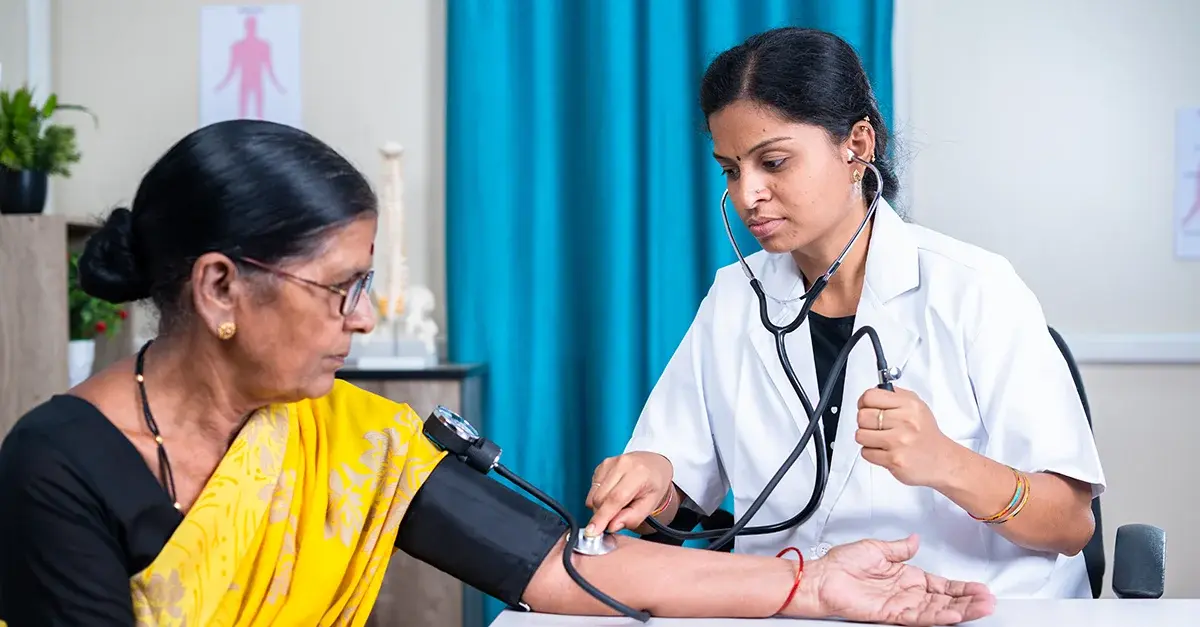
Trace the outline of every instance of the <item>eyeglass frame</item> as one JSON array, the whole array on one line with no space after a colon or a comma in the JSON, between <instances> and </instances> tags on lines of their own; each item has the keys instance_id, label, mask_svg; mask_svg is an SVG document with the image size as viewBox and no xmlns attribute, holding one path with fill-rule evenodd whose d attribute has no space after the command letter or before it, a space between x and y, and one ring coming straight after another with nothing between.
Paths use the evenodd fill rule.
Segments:
<instances>
[{"instance_id":1,"label":"eyeglass frame","mask_svg":"<svg viewBox=\"0 0 1200 627\"><path fill-rule=\"evenodd\" d=\"M339 313L345 318L356 310L362 295L370 290L375 273L373 269L357 275L349 281L350 287L344 288L334 285L325 284L278 269L268 264L249 257L239 256L237 259L263 270L285 278L289 278L310 286L326 290L342 297ZM349 296L354 293L355 285L359 286L352 303Z\"/></svg>"}]
</instances>

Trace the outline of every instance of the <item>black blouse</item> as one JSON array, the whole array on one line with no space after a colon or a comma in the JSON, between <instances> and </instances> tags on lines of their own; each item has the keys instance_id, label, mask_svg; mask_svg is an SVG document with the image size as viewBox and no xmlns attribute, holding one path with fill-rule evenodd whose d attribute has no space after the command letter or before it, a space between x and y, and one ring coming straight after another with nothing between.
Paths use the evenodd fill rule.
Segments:
<instances>
[{"instance_id":1,"label":"black blouse","mask_svg":"<svg viewBox=\"0 0 1200 627\"><path fill-rule=\"evenodd\" d=\"M854 331L854 316L832 318L810 312L809 317L816 375L818 386L824 386L831 370L839 354L848 342ZM825 413L822 417L822 432L825 438L828 459L832 464L834 445L840 416L849 411L852 417L857 414L856 401L847 409L843 407L843 391L845 376L844 368L829 389L820 388L820 398L831 397Z\"/></svg>"}]
</instances>

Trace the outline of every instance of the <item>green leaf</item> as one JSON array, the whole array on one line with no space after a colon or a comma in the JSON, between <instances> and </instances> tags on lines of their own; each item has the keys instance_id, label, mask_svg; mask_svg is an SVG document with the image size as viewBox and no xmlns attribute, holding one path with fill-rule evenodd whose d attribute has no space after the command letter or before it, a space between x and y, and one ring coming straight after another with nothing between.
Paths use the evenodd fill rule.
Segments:
<instances>
[{"instance_id":1,"label":"green leaf","mask_svg":"<svg viewBox=\"0 0 1200 627\"><path fill-rule=\"evenodd\" d=\"M57 94L51 94L43 105L41 113L43 118L49 118L55 111L57 104Z\"/></svg>"}]
</instances>

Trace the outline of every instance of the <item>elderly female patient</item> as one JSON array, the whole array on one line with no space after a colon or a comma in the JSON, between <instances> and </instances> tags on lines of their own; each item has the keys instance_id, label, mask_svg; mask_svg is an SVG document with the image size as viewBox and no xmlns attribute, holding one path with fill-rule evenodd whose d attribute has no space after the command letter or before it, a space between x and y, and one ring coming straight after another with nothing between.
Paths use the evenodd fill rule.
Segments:
<instances>
[{"instance_id":1,"label":"elderly female patient","mask_svg":"<svg viewBox=\"0 0 1200 627\"><path fill-rule=\"evenodd\" d=\"M334 380L355 334L370 331L374 322L368 299L377 204L365 178L333 150L300 130L264 122L230 121L198 129L170 149L145 175L130 209L116 209L89 242L80 267L81 284L87 292L115 303L151 299L160 313L159 336L136 353L23 415L0 449L0 616L9 625L364 625L394 549L403 550L514 606L522 603L539 612L595 615L612 613L571 580L562 565L564 526L546 510L444 455L421 434L420 419L410 408ZM983 585L949 581L904 564L917 549L916 539L850 543L810 562L667 547L621 536L622 547L606 556L577 558L578 569L597 587L628 605L663 616L828 617L910 624L949 624L989 614L995 600Z\"/></svg>"}]
</instances>

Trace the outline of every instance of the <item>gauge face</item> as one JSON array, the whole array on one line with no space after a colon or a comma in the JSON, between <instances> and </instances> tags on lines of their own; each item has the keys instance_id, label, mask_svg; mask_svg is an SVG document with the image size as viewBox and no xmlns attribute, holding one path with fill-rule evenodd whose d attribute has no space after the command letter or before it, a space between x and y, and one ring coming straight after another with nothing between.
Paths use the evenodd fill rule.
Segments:
<instances>
[{"instance_id":1,"label":"gauge face","mask_svg":"<svg viewBox=\"0 0 1200 627\"><path fill-rule=\"evenodd\" d=\"M481 437L478 431L466 420L454 412L442 406L438 406L434 411L441 422L456 432L458 436L468 441L473 442Z\"/></svg>"}]
</instances>

